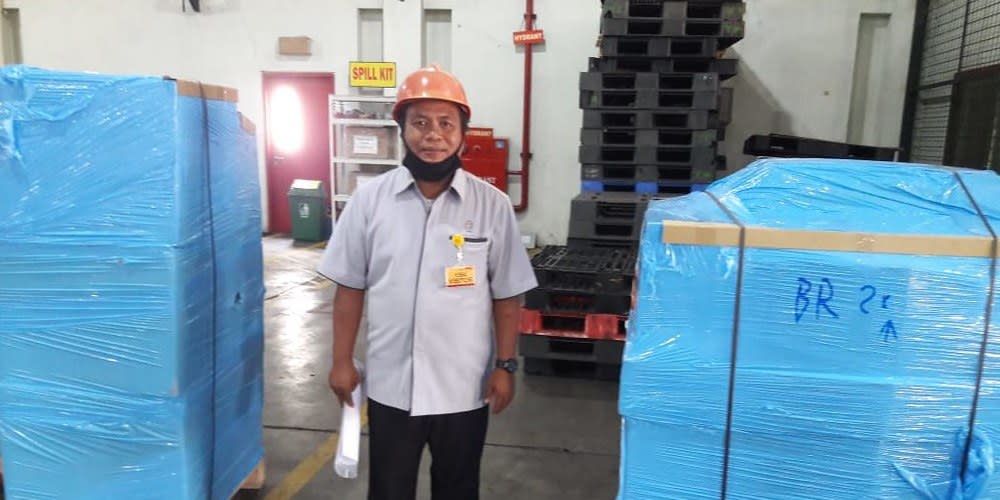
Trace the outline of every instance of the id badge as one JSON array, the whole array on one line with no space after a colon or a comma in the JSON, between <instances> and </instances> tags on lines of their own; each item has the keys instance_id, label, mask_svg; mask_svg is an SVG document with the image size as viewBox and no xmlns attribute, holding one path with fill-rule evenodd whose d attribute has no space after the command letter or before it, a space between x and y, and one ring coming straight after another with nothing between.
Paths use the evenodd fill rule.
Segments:
<instances>
[{"instance_id":1,"label":"id badge","mask_svg":"<svg viewBox=\"0 0 1000 500\"><path fill-rule=\"evenodd\" d=\"M467 265L448 266L445 270L445 283L446 287L459 287L474 286L476 282L475 266Z\"/></svg>"}]
</instances>

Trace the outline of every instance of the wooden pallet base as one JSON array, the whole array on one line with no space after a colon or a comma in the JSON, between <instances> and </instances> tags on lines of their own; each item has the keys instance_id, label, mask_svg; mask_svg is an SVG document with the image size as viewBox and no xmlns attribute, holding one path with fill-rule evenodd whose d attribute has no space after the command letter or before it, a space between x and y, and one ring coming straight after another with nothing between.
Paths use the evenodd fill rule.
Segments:
<instances>
[{"instance_id":1,"label":"wooden pallet base","mask_svg":"<svg viewBox=\"0 0 1000 500\"><path fill-rule=\"evenodd\" d=\"M244 480L239 489L230 496L231 498L237 495L243 490L259 490L263 489L266 478L266 461L262 458L260 462L257 465Z\"/></svg>"}]
</instances>

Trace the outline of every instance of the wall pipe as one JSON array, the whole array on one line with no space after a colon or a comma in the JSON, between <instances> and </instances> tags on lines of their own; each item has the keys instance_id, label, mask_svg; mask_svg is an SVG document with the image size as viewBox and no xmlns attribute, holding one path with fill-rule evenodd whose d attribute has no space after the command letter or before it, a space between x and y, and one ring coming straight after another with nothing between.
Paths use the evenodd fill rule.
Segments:
<instances>
[{"instance_id":1,"label":"wall pipe","mask_svg":"<svg viewBox=\"0 0 1000 500\"><path fill-rule=\"evenodd\" d=\"M520 202L514 206L514 210L518 212L526 210L528 206L528 192L530 163L532 156L530 144L532 79L532 61L533 49L532 44L525 44L524 50L523 114L521 150L520 156L521 160L520 171L509 171L508 174L519 176L521 184L520 197ZM534 0L525 0L525 30L533 30L535 16L534 9Z\"/></svg>"}]
</instances>

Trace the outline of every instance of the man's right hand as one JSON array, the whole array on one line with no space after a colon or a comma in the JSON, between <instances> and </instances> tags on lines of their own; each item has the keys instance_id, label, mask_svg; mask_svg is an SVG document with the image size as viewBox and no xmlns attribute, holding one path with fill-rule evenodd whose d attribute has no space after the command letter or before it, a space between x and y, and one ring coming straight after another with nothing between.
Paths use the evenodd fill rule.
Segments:
<instances>
[{"instance_id":1,"label":"man's right hand","mask_svg":"<svg viewBox=\"0 0 1000 500\"><path fill-rule=\"evenodd\" d=\"M359 374L352 361L335 363L329 374L328 383L342 405L352 407L352 393L359 383Z\"/></svg>"}]
</instances>

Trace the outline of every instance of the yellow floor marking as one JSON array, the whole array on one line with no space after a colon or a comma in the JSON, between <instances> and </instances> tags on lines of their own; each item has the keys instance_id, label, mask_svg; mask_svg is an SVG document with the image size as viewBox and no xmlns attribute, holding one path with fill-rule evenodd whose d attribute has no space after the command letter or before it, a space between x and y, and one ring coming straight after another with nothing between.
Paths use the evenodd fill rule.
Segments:
<instances>
[{"instance_id":1,"label":"yellow floor marking","mask_svg":"<svg viewBox=\"0 0 1000 500\"><path fill-rule=\"evenodd\" d=\"M264 500L290 500L304 488L335 456L340 434L334 432L308 456L296 465L294 469L285 476L278 485L265 496ZM362 429L366 426L368 421L367 410L367 404L362 409Z\"/></svg>"}]
</instances>

